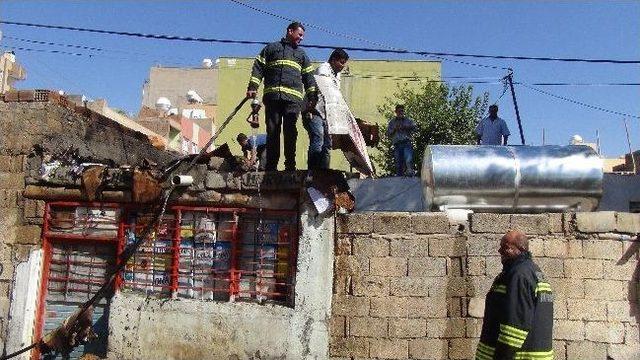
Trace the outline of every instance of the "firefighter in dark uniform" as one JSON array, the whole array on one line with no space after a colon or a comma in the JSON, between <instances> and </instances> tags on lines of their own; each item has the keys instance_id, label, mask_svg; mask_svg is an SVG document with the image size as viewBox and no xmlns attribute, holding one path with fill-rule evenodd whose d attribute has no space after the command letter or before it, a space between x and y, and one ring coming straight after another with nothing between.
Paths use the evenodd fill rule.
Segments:
<instances>
[{"instance_id":1,"label":"firefighter in dark uniform","mask_svg":"<svg viewBox=\"0 0 640 360\"><path fill-rule=\"evenodd\" d=\"M303 39L305 30L302 24L298 22L292 22L287 28L286 36L279 41L268 44L260 53L254 62L251 76L246 93L246 97L255 97L260 84L264 79L264 91L263 100L265 107L267 141L266 146L266 171L276 171L280 154L280 133L282 128L284 140L285 170L295 170L295 156L297 135L296 122L300 112L305 90L310 101L308 106L312 109L317 101L317 94L315 80L313 76L313 66L304 51L298 46Z\"/></svg>"},{"instance_id":2,"label":"firefighter in dark uniform","mask_svg":"<svg viewBox=\"0 0 640 360\"><path fill-rule=\"evenodd\" d=\"M475 357L478 360L506 360L511 359L534 360L550 360L554 358L552 346L553 311L553 296L551 288L540 269L533 261L528 250L528 240L525 234L519 231L509 231L501 240L499 252L503 266L502 272L496 277L488 294L487 293L482 331Z\"/></svg>"}]
</instances>

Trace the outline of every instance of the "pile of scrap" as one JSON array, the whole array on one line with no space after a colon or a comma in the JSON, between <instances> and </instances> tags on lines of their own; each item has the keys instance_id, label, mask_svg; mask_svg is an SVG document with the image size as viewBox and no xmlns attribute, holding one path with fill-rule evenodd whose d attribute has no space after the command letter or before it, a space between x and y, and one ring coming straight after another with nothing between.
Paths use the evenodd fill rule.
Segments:
<instances>
[{"instance_id":1,"label":"pile of scrap","mask_svg":"<svg viewBox=\"0 0 640 360\"><path fill-rule=\"evenodd\" d=\"M177 175L187 175L193 180L186 186L175 186L168 203L176 205L242 207L287 210L298 209L301 197L309 195L316 205L318 199L324 199L321 206L315 206L320 213L340 208L350 212L353 208L353 197L350 193L344 173L332 170L315 172L312 178L307 171L279 172L257 172L241 157L233 156L226 144L198 158L196 164L191 164L197 155L189 155L172 161L162 166L147 160L137 166L126 164L116 164L110 161L82 158L75 149L69 148L54 152L35 147L28 159L29 173L24 194L27 198L50 201L92 201L143 204L154 204L161 198L164 191L172 187L172 179Z\"/></svg>"}]
</instances>

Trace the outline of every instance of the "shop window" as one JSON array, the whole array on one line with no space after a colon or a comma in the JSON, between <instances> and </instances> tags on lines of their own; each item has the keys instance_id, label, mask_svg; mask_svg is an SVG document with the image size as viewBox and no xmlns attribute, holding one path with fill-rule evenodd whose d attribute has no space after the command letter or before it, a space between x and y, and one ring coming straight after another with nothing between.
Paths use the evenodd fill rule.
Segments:
<instances>
[{"instance_id":1,"label":"shop window","mask_svg":"<svg viewBox=\"0 0 640 360\"><path fill-rule=\"evenodd\" d=\"M220 208L175 206L169 208L161 221L125 265L108 296L95 305L93 317L93 329L97 336L94 340L75 349L71 359L86 353L104 356L106 352L108 309L111 295L116 288L162 298L180 298L204 301L246 301L293 306L298 240L298 214L294 211L276 211L241 208ZM44 265L36 325L36 339L54 329L98 291L117 267L123 250L137 240L153 217L151 213L123 204L89 204L70 202L56 202L46 204L43 228Z\"/></svg>"},{"instance_id":2,"label":"shop window","mask_svg":"<svg viewBox=\"0 0 640 360\"><path fill-rule=\"evenodd\" d=\"M157 231L153 232L127 265L124 274L124 290L143 291L149 295L207 300L273 302L289 305L293 304L298 219L294 212L272 212L241 209L174 207L171 214L166 217ZM134 243L144 227L149 215L130 214L125 235L127 243Z\"/></svg>"},{"instance_id":3,"label":"shop window","mask_svg":"<svg viewBox=\"0 0 640 360\"><path fill-rule=\"evenodd\" d=\"M117 205L108 205L89 207L73 203L61 205L46 205L43 236L44 266L39 301L36 329L36 339L57 328L85 302L91 298L102 286L116 269L120 212ZM108 311L112 290L106 296L94 305L92 315L92 334L87 341L74 348L70 354L44 354L43 359L60 359L65 358L76 359L88 353L99 357L106 356L108 329ZM40 357L36 350L35 357Z\"/></svg>"}]
</instances>

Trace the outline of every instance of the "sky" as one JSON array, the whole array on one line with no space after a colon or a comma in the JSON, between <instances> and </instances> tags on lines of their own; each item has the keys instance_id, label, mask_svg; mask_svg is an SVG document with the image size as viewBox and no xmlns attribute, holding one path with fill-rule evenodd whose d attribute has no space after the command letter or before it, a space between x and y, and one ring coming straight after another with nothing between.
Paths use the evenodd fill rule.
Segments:
<instances>
[{"instance_id":1,"label":"sky","mask_svg":"<svg viewBox=\"0 0 640 360\"><path fill-rule=\"evenodd\" d=\"M272 41L281 38L291 18L308 24L303 44L377 48L390 47L416 51L519 56L630 60L640 60L640 1L290 1L239 1L264 11L254 10L230 0L204 1L21 1L1 0L0 20L142 33L241 40ZM442 76L452 85L463 85L462 81L488 81L492 84L473 84L477 95L488 91L491 102L498 101L501 116L511 128L510 144L520 143L512 98L499 81L512 67L514 74L515 90L527 145L541 145L543 130L547 144L567 144L572 135L580 134L585 140L595 142L598 131L603 155L616 156L629 151L625 129L627 121L632 150L640 149L640 86L612 86L603 84L622 83L640 83L640 64L611 64L447 57L443 59L426 58L419 55L351 51L351 59L382 59L442 60ZM198 67L203 58L231 57L254 57L263 45L199 43L134 38L0 24L3 35L0 46L6 49L20 47L33 50L14 50L19 62L27 69L28 80L18 83L18 88L64 89L67 93L83 94L93 99L106 98L110 106L136 114L142 102L142 86L153 65ZM308 48L306 52L312 60L326 60L330 50ZM613 114L578 105L574 101L628 115ZM24 40L97 48L101 50L28 42ZM523 84L573 101L562 100L530 89ZM530 85L549 82L575 84L571 86ZM239 84L239 97L244 94L245 84ZM58 51L82 55L54 53Z\"/></svg>"}]
</instances>

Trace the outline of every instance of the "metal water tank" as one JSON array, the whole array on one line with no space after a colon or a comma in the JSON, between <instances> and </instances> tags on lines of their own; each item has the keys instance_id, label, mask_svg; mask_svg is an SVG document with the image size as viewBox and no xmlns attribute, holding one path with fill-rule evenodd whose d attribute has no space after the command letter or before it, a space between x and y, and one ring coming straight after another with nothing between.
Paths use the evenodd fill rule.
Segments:
<instances>
[{"instance_id":1,"label":"metal water tank","mask_svg":"<svg viewBox=\"0 0 640 360\"><path fill-rule=\"evenodd\" d=\"M426 148L424 155L421 173L425 198L428 209L469 209L479 212L559 212L567 210L584 211L594 211L602 195L602 183L603 179L602 160L594 150L587 146L503 146L433 145Z\"/></svg>"}]
</instances>

